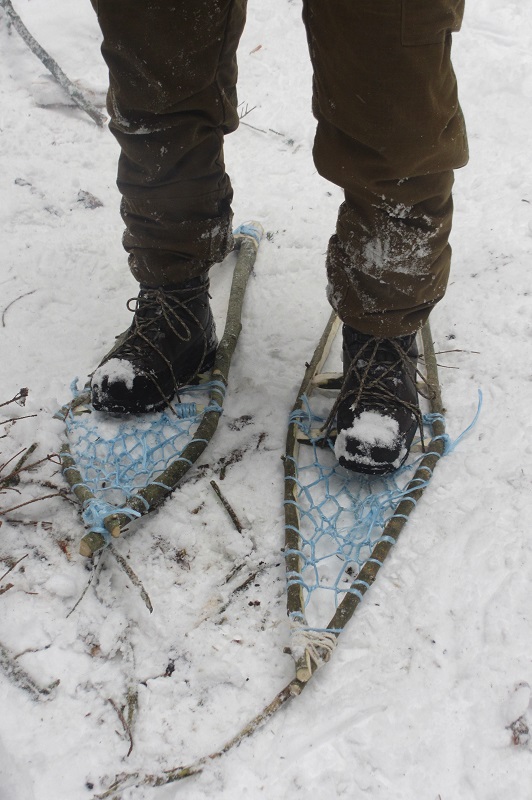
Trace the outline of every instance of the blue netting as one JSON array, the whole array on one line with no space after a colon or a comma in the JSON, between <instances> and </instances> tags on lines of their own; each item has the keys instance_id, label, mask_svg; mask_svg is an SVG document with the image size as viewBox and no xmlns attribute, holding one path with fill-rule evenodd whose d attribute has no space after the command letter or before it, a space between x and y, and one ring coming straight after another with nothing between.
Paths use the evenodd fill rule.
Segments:
<instances>
[{"instance_id":1,"label":"blue netting","mask_svg":"<svg viewBox=\"0 0 532 800\"><path fill-rule=\"evenodd\" d=\"M134 518L141 515L127 506L127 499L149 484L157 483L157 479L170 464L180 459L184 449L191 442L205 411L221 412L221 406L209 400L211 393L218 393L222 401L225 388L221 382L212 381L196 386L184 387L180 392L180 402L174 402L169 410L151 414L118 417L93 411L83 414L83 408L70 410L65 420L70 450L76 468L81 474L83 483L96 497L84 504L82 516L85 522L91 529L106 534L102 521L110 514L119 512Z\"/></svg>"},{"instance_id":2,"label":"blue netting","mask_svg":"<svg viewBox=\"0 0 532 800\"><path fill-rule=\"evenodd\" d=\"M376 476L356 475L340 466L334 453L334 443L318 433L327 415L315 410L320 401L313 398L313 410L305 397L303 407L291 417L309 443L300 445L297 469L297 493L295 502L300 516L300 550L285 551L285 555L296 553L300 558L301 570L287 575L288 585L297 584L302 587L305 606L305 616L295 612L292 622L308 631L322 631L346 593L360 594L353 582L375 546L383 536L384 527L405 495L406 488L424 454L413 458L390 476ZM427 415L424 419L429 440L435 415ZM452 447L450 440L445 436L446 452ZM419 480L418 487L431 478L427 470L426 481Z\"/></svg>"}]
</instances>

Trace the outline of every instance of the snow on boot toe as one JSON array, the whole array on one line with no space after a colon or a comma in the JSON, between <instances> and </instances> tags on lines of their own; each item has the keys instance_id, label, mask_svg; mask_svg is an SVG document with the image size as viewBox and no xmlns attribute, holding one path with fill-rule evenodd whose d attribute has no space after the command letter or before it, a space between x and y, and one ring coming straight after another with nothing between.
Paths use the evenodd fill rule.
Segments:
<instances>
[{"instance_id":1,"label":"snow on boot toe","mask_svg":"<svg viewBox=\"0 0 532 800\"><path fill-rule=\"evenodd\" d=\"M159 410L167 405L180 387L194 381L199 373L212 369L218 344L208 296L208 279L203 276L176 287L147 288L142 286L134 308L134 317L130 328L118 337L114 346L94 372L91 382L91 396L93 407L97 410L119 413L142 413Z\"/></svg>"},{"instance_id":2,"label":"snow on boot toe","mask_svg":"<svg viewBox=\"0 0 532 800\"><path fill-rule=\"evenodd\" d=\"M417 391L415 382L418 353L414 334L394 339L380 339L360 333L344 325L343 338L344 382L337 411L337 437L335 445L335 453L341 466L356 472L379 475L389 474L399 468L406 460L420 420Z\"/></svg>"}]
</instances>

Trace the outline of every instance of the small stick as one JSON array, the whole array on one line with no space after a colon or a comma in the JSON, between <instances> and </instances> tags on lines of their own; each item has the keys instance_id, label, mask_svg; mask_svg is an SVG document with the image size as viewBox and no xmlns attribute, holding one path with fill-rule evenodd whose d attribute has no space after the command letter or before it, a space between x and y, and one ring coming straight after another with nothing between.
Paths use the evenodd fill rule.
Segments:
<instances>
[{"instance_id":1,"label":"small stick","mask_svg":"<svg viewBox=\"0 0 532 800\"><path fill-rule=\"evenodd\" d=\"M480 355L479 351L461 349L459 348L454 348L456 349L452 349L440 351L435 351L435 355L445 354L452 353L479 354Z\"/></svg>"},{"instance_id":2,"label":"small stick","mask_svg":"<svg viewBox=\"0 0 532 800\"><path fill-rule=\"evenodd\" d=\"M32 678L18 663L14 661L7 649L0 643L0 668L9 679L20 688L26 691L35 699L41 700L43 696L49 696L53 689L58 685L59 681L54 682L49 686L45 688L39 687Z\"/></svg>"},{"instance_id":3,"label":"small stick","mask_svg":"<svg viewBox=\"0 0 532 800\"><path fill-rule=\"evenodd\" d=\"M127 692L126 705L128 713L127 718L128 726L131 728L136 714L138 710L138 692L136 687L130 687Z\"/></svg>"},{"instance_id":4,"label":"small stick","mask_svg":"<svg viewBox=\"0 0 532 800\"><path fill-rule=\"evenodd\" d=\"M29 415L25 415L20 417L12 418L6 420L2 420L1 424L7 424L12 422L16 422L22 419L33 418L39 416L36 414L33 414Z\"/></svg>"},{"instance_id":5,"label":"small stick","mask_svg":"<svg viewBox=\"0 0 532 800\"><path fill-rule=\"evenodd\" d=\"M264 568L257 570L251 574L240 584L232 591L231 596L239 593L245 590L257 577L261 572L265 570Z\"/></svg>"},{"instance_id":6,"label":"small stick","mask_svg":"<svg viewBox=\"0 0 532 800\"><path fill-rule=\"evenodd\" d=\"M25 297L32 295L37 290L32 290L25 293L16 298L9 303L4 309L2 313L1 321L2 327L6 328L5 321L5 316L10 307L12 307L16 302Z\"/></svg>"},{"instance_id":7,"label":"small stick","mask_svg":"<svg viewBox=\"0 0 532 800\"><path fill-rule=\"evenodd\" d=\"M13 511L33 503L59 496L65 498L66 500L64 492L56 492L56 493L45 495L25 502L7 509L0 509L0 515L2 516Z\"/></svg>"},{"instance_id":8,"label":"small stick","mask_svg":"<svg viewBox=\"0 0 532 800\"><path fill-rule=\"evenodd\" d=\"M153 607L149 596L139 578L121 554L120 555L110 544L108 548L118 563L128 576L133 584L140 590L141 596L146 606L151 614L153 611Z\"/></svg>"},{"instance_id":9,"label":"small stick","mask_svg":"<svg viewBox=\"0 0 532 800\"><path fill-rule=\"evenodd\" d=\"M7 583L5 587L1 587L0 590L0 595L4 594L12 588L13 588L14 584L10 583Z\"/></svg>"},{"instance_id":10,"label":"small stick","mask_svg":"<svg viewBox=\"0 0 532 800\"><path fill-rule=\"evenodd\" d=\"M115 711L128 737L130 744L129 749L126 755L127 758L131 753L134 745L132 733L128 723L125 718L122 710L118 706L112 698L108 698L107 700Z\"/></svg>"},{"instance_id":11,"label":"small stick","mask_svg":"<svg viewBox=\"0 0 532 800\"><path fill-rule=\"evenodd\" d=\"M23 406L29 393L28 388L21 388L17 394L10 400L0 403L0 408L8 405L14 402L16 402Z\"/></svg>"},{"instance_id":12,"label":"small stick","mask_svg":"<svg viewBox=\"0 0 532 800\"><path fill-rule=\"evenodd\" d=\"M22 453L24 453L12 471L6 477L0 477L0 487L6 487L15 485L19 482L18 477L19 473L23 471L30 471L47 461L58 464L54 459L54 455L48 455L29 464L25 463L29 457L37 447L37 443L33 443L26 451L21 450L14 455L6 462L0 466L0 473L16 458ZM42 482L41 485L59 490L59 488L46 482Z\"/></svg>"},{"instance_id":13,"label":"small stick","mask_svg":"<svg viewBox=\"0 0 532 800\"><path fill-rule=\"evenodd\" d=\"M5 522L11 525L18 526L25 526L38 527L40 524L44 530L48 530L52 529L53 525L52 521L37 521L35 520L31 521L11 519L4 519Z\"/></svg>"},{"instance_id":14,"label":"small stick","mask_svg":"<svg viewBox=\"0 0 532 800\"><path fill-rule=\"evenodd\" d=\"M33 443L24 453L17 463L14 470L7 476L3 478L0 478L0 485L7 485L11 484L20 471L24 468L24 464L37 447L37 443ZM16 456L15 456L4 464L2 466L0 471L4 469ZM29 465L28 469L42 462L42 460L33 465ZM36 414L31 416L37 416Z\"/></svg>"},{"instance_id":15,"label":"small stick","mask_svg":"<svg viewBox=\"0 0 532 800\"><path fill-rule=\"evenodd\" d=\"M244 125L252 129L262 133L266 134L269 132L264 129L258 127L246 122L241 118L240 119L240 124Z\"/></svg>"},{"instance_id":16,"label":"small stick","mask_svg":"<svg viewBox=\"0 0 532 800\"><path fill-rule=\"evenodd\" d=\"M246 562L241 562L243 563L237 564L231 569L231 570L224 580L224 584L226 584L230 582L236 575L236 574L246 566Z\"/></svg>"},{"instance_id":17,"label":"small stick","mask_svg":"<svg viewBox=\"0 0 532 800\"><path fill-rule=\"evenodd\" d=\"M239 120L241 121L247 116L253 112L257 107L257 106L250 108L249 107L246 102L244 109L240 112L239 113ZM243 103L239 105L243 106L245 104Z\"/></svg>"},{"instance_id":18,"label":"small stick","mask_svg":"<svg viewBox=\"0 0 532 800\"><path fill-rule=\"evenodd\" d=\"M71 616L83 599L92 583L94 579L101 569L102 565L103 564L101 555L98 562L93 570L85 587L81 595L71 610L66 616L67 620Z\"/></svg>"},{"instance_id":19,"label":"small stick","mask_svg":"<svg viewBox=\"0 0 532 800\"><path fill-rule=\"evenodd\" d=\"M245 580L232 590L226 600L219 605L212 613L202 617L198 625L212 617L218 616L224 613L239 593L244 591L257 577L259 575L275 566L279 563L273 562L260 565L254 572L249 575ZM232 575L228 576L224 581L225 585L237 573L233 571ZM246 565L240 564L237 569L239 570Z\"/></svg>"},{"instance_id":20,"label":"small stick","mask_svg":"<svg viewBox=\"0 0 532 800\"><path fill-rule=\"evenodd\" d=\"M230 605L236 595L248 588L248 587L256 578L259 573L263 571L262 569L258 570L250 575L238 586L232 591L226 601L221 604L216 611L216 615L220 615L224 613Z\"/></svg>"},{"instance_id":21,"label":"small stick","mask_svg":"<svg viewBox=\"0 0 532 800\"><path fill-rule=\"evenodd\" d=\"M212 480L211 479L210 484L232 521L238 533L243 533L243 527L239 519L234 510L225 497L221 491L216 481Z\"/></svg>"},{"instance_id":22,"label":"small stick","mask_svg":"<svg viewBox=\"0 0 532 800\"><path fill-rule=\"evenodd\" d=\"M0 6L4 8L6 14L12 22L13 26L30 49L50 72L58 83L74 102L94 120L98 126L103 127L106 118L71 81L61 69L56 62L41 46L30 33L13 7L11 0L0 0Z\"/></svg>"},{"instance_id":23,"label":"small stick","mask_svg":"<svg viewBox=\"0 0 532 800\"><path fill-rule=\"evenodd\" d=\"M0 471L4 470L6 466L7 466L16 458L22 453L24 452L24 449L22 449L16 453L6 462L0 466Z\"/></svg>"},{"instance_id":24,"label":"small stick","mask_svg":"<svg viewBox=\"0 0 532 800\"><path fill-rule=\"evenodd\" d=\"M28 554L26 554L23 556L14 563L0 578L0 582L4 580L4 579L9 573L13 571L18 564L27 557L28 557Z\"/></svg>"}]
</instances>

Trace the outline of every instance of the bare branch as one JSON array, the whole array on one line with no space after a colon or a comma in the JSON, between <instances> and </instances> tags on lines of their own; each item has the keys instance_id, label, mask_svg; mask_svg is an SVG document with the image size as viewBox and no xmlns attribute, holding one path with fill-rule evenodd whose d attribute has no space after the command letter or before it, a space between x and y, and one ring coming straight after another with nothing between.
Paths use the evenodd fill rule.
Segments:
<instances>
[{"instance_id":1,"label":"bare branch","mask_svg":"<svg viewBox=\"0 0 532 800\"><path fill-rule=\"evenodd\" d=\"M25 463L32 453L34 452L38 445L34 443L24 452L20 451L0 467L0 472L5 469L5 467L19 455L23 452L22 456L18 462L15 468L10 474L3 478L0 478L0 485L4 486L15 485L18 481L18 475L23 468Z\"/></svg>"},{"instance_id":2,"label":"bare branch","mask_svg":"<svg viewBox=\"0 0 532 800\"><path fill-rule=\"evenodd\" d=\"M24 520L8 519L4 519L5 522L11 525L18 526L27 526L36 527L41 526L45 530L51 530L54 524L50 521L44 521L30 520L28 521Z\"/></svg>"},{"instance_id":3,"label":"bare branch","mask_svg":"<svg viewBox=\"0 0 532 800\"><path fill-rule=\"evenodd\" d=\"M43 458L29 464L25 466L25 462L30 454L37 447L37 443L30 448L28 450L20 460L13 471L9 475L4 478L0 478L0 486L5 487L12 485L17 485L19 474L23 471L29 472L42 464L42 463L49 462L60 466L60 462L53 460L58 457L54 454L49 454ZM41 485L46 487L55 489L59 492L64 491L47 481L43 481Z\"/></svg>"},{"instance_id":4,"label":"bare branch","mask_svg":"<svg viewBox=\"0 0 532 800\"><path fill-rule=\"evenodd\" d=\"M97 563L92 571L88 581L81 595L71 610L66 616L67 620L71 616L83 599L92 583L94 579L97 575L101 569L103 561L101 554Z\"/></svg>"},{"instance_id":5,"label":"bare branch","mask_svg":"<svg viewBox=\"0 0 532 800\"><path fill-rule=\"evenodd\" d=\"M0 578L0 582L11 572L12 572L19 563L26 558L27 558L28 554L26 554L23 556L14 563Z\"/></svg>"},{"instance_id":6,"label":"bare branch","mask_svg":"<svg viewBox=\"0 0 532 800\"><path fill-rule=\"evenodd\" d=\"M35 699L39 700L46 696L50 695L53 689L58 685L59 681L53 683L47 687L43 688L39 687L33 679L14 659L6 648L0 642L0 670L17 686L30 694Z\"/></svg>"},{"instance_id":7,"label":"bare branch","mask_svg":"<svg viewBox=\"0 0 532 800\"><path fill-rule=\"evenodd\" d=\"M153 611L153 607L149 596L139 578L121 554L118 553L114 547L110 546L108 548L118 563L128 576L133 584L140 590L141 596L146 606L151 614Z\"/></svg>"},{"instance_id":8,"label":"bare branch","mask_svg":"<svg viewBox=\"0 0 532 800\"><path fill-rule=\"evenodd\" d=\"M10 302L4 309L2 313L1 321L2 327L6 328L5 321L5 316L10 307L11 307L22 298L29 296L35 293L36 290L31 290L19 296ZM1 0L0 1L1 6Z\"/></svg>"},{"instance_id":9,"label":"bare branch","mask_svg":"<svg viewBox=\"0 0 532 800\"><path fill-rule=\"evenodd\" d=\"M24 406L29 392L28 388L24 388L26 387L20 389L18 393L11 399L0 404L0 408L8 405L14 402L18 403L19 405Z\"/></svg>"},{"instance_id":10,"label":"bare branch","mask_svg":"<svg viewBox=\"0 0 532 800\"><path fill-rule=\"evenodd\" d=\"M23 507L33 503L59 496L63 498L63 499L67 499L63 491L62 491L42 496L25 502L7 509L0 509L0 516L4 516L6 514Z\"/></svg>"},{"instance_id":11,"label":"bare branch","mask_svg":"<svg viewBox=\"0 0 532 800\"><path fill-rule=\"evenodd\" d=\"M130 743L129 749L126 755L127 758L131 753L134 745L132 733L131 729L128 723L125 718L122 710L118 706L112 698L108 698L107 701L114 709L125 731Z\"/></svg>"},{"instance_id":12,"label":"bare branch","mask_svg":"<svg viewBox=\"0 0 532 800\"><path fill-rule=\"evenodd\" d=\"M246 104L242 103L241 103L239 107L244 107L242 111L239 111L239 120L241 121L247 116L253 112L256 108L256 106L250 108L246 102Z\"/></svg>"},{"instance_id":13,"label":"bare branch","mask_svg":"<svg viewBox=\"0 0 532 800\"><path fill-rule=\"evenodd\" d=\"M216 481L212 480L211 479L210 484L217 496L223 506L227 512L235 527L238 533L243 533L243 527L236 513L223 494Z\"/></svg>"},{"instance_id":14,"label":"bare branch","mask_svg":"<svg viewBox=\"0 0 532 800\"><path fill-rule=\"evenodd\" d=\"M6 424L14 422L16 422L22 419L33 418L39 416L36 414L32 414L30 415L26 415L19 417L12 418L5 420L3 420L1 424Z\"/></svg>"},{"instance_id":15,"label":"bare branch","mask_svg":"<svg viewBox=\"0 0 532 800\"><path fill-rule=\"evenodd\" d=\"M94 107L82 91L76 87L61 69L53 58L47 53L30 33L13 7L11 0L0 0L0 5L5 11L15 29L29 48L50 72L58 83L74 102L94 120L98 126L103 127L106 117Z\"/></svg>"}]
</instances>

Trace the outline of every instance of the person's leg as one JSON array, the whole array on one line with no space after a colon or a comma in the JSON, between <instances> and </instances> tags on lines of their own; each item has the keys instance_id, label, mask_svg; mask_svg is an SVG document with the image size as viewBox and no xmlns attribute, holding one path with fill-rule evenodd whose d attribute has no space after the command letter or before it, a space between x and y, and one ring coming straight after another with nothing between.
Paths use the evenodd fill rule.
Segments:
<instances>
[{"instance_id":1,"label":"person's leg","mask_svg":"<svg viewBox=\"0 0 532 800\"><path fill-rule=\"evenodd\" d=\"M93 0L104 37L102 51L109 68L108 110L111 117L110 127L121 148L117 183L123 198L121 209L126 228L123 240L132 273L141 285L133 322L92 376L92 402L97 409L121 412L144 412L166 405L178 388L212 365L217 343L208 297L208 269L232 250L231 211L232 188L223 163L223 136L238 126L236 87L237 76L236 49L245 22L246 0L175 0L171 3L137 0Z\"/></svg>"},{"instance_id":2,"label":"person's leg","mask_svg":"<svg viewBox=\"0 0 532 800\"><path fill-rule=\"evenodd\" d=\"M403 354L411 353L410 362L416 362L411 339L446 291L451 252L448 241L451 226L453 170L468 161L465 127L457 96L456 80L451 63L451 31L459 30L465 0L304 0L304 17L314 69L313 109L318 122L314 153L318 172L345 190L345 202L340 208L336 232L330 240L327 258L330 301L347 327L344 337L344 362L352 361L371 336L382 342L394 340ZM391 450L384 443L393 439L371 433L363 447L351 436L344 465L364 471L386 471L386 461L395 466L405 457L416 427L412 410L398 425L401 430L408 426L408 433L397 437ZM366 399L360 387L361 373L351 370L351 394L338 421L342 430L351 429L365 408L375 409L375 383ZM416 402L415 381L410 374L403 379L405 397L396 402L385 396L378 413L388 419L402 414ZM375 362L405 361L395 346L387 353L377 348ZM390 394L400 377L392 368L381 389ZM352 411L353 394L358 398L359 412Z\"/></svg>"},{"instance_id":3,"label":"person's leg","mask_svg":"<svg viewBox=\"0 0 532 800\"><path fill-rule=\"evenodd\" d=\"M176 284L203 273L215 262L220 262L231 249L231 185L225 170L223 155L223 136L238 126L236 91L237 70L236 51L245 20L246 0L175 0L171 3L140 0L93 0L103 34L102 52L109 68L108 111L111 117L110 127L121 147L117 183L123 196L122 213L126 226L124 241L133 275L146 286Z\"/></svg>"}]
</instances>

